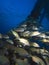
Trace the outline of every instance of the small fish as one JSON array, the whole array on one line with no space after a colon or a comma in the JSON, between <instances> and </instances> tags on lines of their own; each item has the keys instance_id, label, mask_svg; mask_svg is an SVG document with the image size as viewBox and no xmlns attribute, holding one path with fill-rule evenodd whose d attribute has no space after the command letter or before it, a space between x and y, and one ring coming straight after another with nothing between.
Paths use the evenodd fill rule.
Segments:
<instances>
[{"instance_id":1,"label":"small fish","mask_svg":"<svg viewBox=\"0 0 49 65\"><path fill-rule=\"evenodd\" d=\"M37 44L39 43L34 42L30 44L32 45L31 46L37 47L41 47Z\"/></svg>"},{"instance_id":2,"label":"small fish","mask_svg":"<svg viewBox=\"0 0 49 65\"><path fill-rule=\"evenodd\" d=\"M20 38L17 32L16 32L12 30L11 29L12 34L16 37L14 38L18 38L19 39Z\"/></svg>"},{"instance_id":3,"label":"small fish","mask_svg":"<svg viewBox=\"0 0 49 65\"><path fill-rule=\"evenodd\" d=\"M36 36L42 33L39 33L41 32L36 31L32 31L30 34L31 38L32 36Z\"/></svg>"},{"instance_id":4,"label":"small fish","mask_svg":"<svg viewBox=\"0 0 49 65\"><path fill-rule=\"evenodd\" d=\"M22 27L26 27L28 25L24 24L22 25L20 26Z\"/></svg>"},{"instance_id":5,"label":"small fish","mask_svg":"<svg viewBox=\"0 0 49 65\"><path fill-rule=\"evenodd\" d=\"M32 56L32 60L38 64L39 65L46 65L42 58L41 58L37 56Z\"/></svg>"},{"instance_id":6,"label":"small fish","mask_svg":"<svg viewBox=\"0 0 49 65\"><path fill-rule=\"evenodd\" d=\"M38 37L42 38L46 38L46 35L44 33L40 33L42 34L38 35Z\"/></svg>"},{"instance_id":7,"label":"small fish","mask_svg":"<svg viewBox=\"0 0 49 65\"><path fill-rule=\"evenodd\" d=\"M42 42L46 42L49 43L49 39L45 39L47 38L43 39L42 38Z\"/></svg>"},{"instance_id":8,"label":"small fish","mask_svg":"<svg viewBox=\"0 0 49 65\"><path fill-rule=\"evenodd\" d=\"M15 43L11 40L9 39L5 41L9 42L7 43L13 44Z\"/></svg>"},{"instance_id":9,"label":"small fish","mask_svg":"<svg viewBox=\"0 0 49 65\"><path fill-rule=\"evenodd\" d=\"M24 31L22 35L25 37L29 37L30 31L25 31L25 33Z\"/></svg>"},{"instance_id":10,"label":"small fish","mask_svg":"<svg viewBox=\"0 0 49 65\"><path fill-rule=\"evenodd\" d=\"M28 40L23 38L19 38L19 42L21 42L24 46L28 45L26 46L30 46L29 41Z\"/></svg>"},{"instance_id":11,"label":"small fish","mask_svg":"<svg viewBox=\"0 0 49 65\"><path fill-rule=\"evenodd\" d=\"M40 30L36 27L34 25L32 29L37 31Z\"/></svg>"},{"instance_id":12,"label":"small fish","mask_svg":"<svg viewBox=\"0 0 49 65\"><path fill-rule=\"evenodd\" d=\"M2 38L7 39L9 39L9 36L7 35L2 35Z\"/></svg>"}]
</instances>

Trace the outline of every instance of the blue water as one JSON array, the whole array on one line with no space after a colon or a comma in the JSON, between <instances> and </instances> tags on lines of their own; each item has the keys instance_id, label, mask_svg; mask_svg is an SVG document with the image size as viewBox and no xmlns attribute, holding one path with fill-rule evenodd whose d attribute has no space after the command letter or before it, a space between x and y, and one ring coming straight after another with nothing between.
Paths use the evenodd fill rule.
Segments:
<instances>
[{"instance_id":1,"label":"blue water","mask_svg":"<svg viewBox=\"0 0 49 65\"><path fill-rule=\"evenodd\" d=\"M34 7L35 4L37 0L0 0L0 33L3 33L4 34L13 28L17 27L23 20L25 20L30 13ZM49 20L48 22L46 18L44 18L42 22L42 25L45 31L49 30Z\"/></svg>"},{"instance_id":2,"label":"blue water","mask_svg":"<svg viewBox=\"0 0 49 65\"><path fill-rule=\"evenodd\" d=\"M45 16L42 22L42 25L44 29L44 31L49 31L49 22L46 18Z\"/></svg>"},{"instance_id":3,"label":"blue water","mask_svg":"<svg viewBox=\"0 0 49 65\"><path fill-rule=\"evenodd\" d=\"M38 0L0 0L0 33L6 34L5 33L7 32L11 29L18 26L23 20L25 20L28 15L29 15L33 8L35 4L35 2Z\"/></svg>"}]
</instances>

